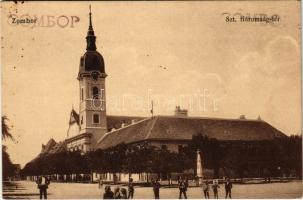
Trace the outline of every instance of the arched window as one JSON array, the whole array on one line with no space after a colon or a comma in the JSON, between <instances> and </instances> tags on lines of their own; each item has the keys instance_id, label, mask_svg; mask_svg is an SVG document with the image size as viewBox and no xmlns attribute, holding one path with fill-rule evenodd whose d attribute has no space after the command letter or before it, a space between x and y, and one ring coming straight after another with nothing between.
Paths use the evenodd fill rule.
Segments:
<instances>
[{"instance_id":1,"label":"arched window","mask_svg":"<svg viewBox=\"0 0 303 200\"><path fill-rule=\"evenodd\" d=\"M99 97L99 91L98 86L97 88L96 86L92 88L93 97L94 99L98 99Z\"/></svg>"},{"instance_id":2,"label":"arched window","mask_svg":"<svg viewBox=\"0 0 303 200\"><path fill-rule=\"evenodd\" d=\"M99 124L100 123L100 119L98 114L94 114L93 117L93 123L95 124Z\"/></svg>"}]
</instances>

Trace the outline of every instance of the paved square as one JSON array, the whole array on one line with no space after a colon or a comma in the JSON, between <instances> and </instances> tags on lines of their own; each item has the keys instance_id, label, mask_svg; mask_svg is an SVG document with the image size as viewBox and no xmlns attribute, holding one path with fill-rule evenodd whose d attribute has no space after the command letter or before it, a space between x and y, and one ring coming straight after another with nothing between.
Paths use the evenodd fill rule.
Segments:
<instances>
[{"instance_id":1,"label":"paved square","mask_svg":"<svg viewBox=\"0 0 303 200\"><path fill-rule=\"evenodd\" d=\"M234 184L232 192L232 197L235 198L298 198L302 197L302 193L303 183L298 181L298 182L279 183L261 184ZM104 186L100 190L97 184L68 183L58 183L52 182L49 186L48 194L49 193L48 198L55 199L101 199L104 191ZM3 193L4 199L35 199L39 198L39 192L35 183L36 182L22 181L18 181L16 182L4 183ZM135 198L144 199L153 198L153 192L151 187L135 187ZM160 188L160 198L178 198L178 188ZM198 187L190 187L188 190L188 198L200 199L203 198L202 193L202 189ZM224 185L220 184L221 187L219 191L219 198L225 198L224 189ZM213 198L213 194L210 190L210 197ZM112 190L117 186L111 186Z\"/></svg>"}]
</instances>

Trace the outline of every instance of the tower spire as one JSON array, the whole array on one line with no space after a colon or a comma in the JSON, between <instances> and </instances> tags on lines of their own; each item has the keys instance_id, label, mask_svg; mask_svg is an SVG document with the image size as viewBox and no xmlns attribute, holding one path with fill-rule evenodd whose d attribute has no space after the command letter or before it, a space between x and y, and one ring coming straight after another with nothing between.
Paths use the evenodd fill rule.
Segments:
<instances>
[{"instance_id":1,"label":"tower spire","mask_svg":"<svg viewBox=\"0 0 303 200\"><path fill-rule=\"evenodd\" d=\"M95 41L96 39L92 25L92 20L91 5L89 5L89 26L86 38L87 43L87 47L86 50L93 51L97 50L96 49Z\"/></svg>"},{"instance_id":2,"label":"tower spire","mask_svg":"<svg viewBox=\"0 0 303 200\"><path fill-rule=\"evenodd\" d=\"M91 5L89 5L89 30L92 30L93 31L92 23L91 16L92 15L91 10Z\"/></svg>"}]
</instances>

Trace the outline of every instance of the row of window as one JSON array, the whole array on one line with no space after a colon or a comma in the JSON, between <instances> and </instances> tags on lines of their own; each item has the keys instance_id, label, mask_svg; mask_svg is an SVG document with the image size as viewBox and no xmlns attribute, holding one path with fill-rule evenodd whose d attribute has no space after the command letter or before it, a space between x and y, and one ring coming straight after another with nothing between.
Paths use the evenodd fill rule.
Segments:
<instances>
[{"instance_id":1,"label":"row of window","mask_svg":"<svg viewBox=\"0 0 303 200\"><path fill-rule=\"evenodd\" d=\"M105 90L104 89L100 89L100 91L98 87L94 86L93 88L92 86L92 99L96 99L103 98L105 96L104 93ZM81 100L84 100L84 88L81 88Z\"/></svg>"},{"instance_id":2,"label":"row of window","mask_svg":"<svg viewBox=\"0 0 303 200\"><path fill-rule=\"evenodd\" d=\"M79 145L79 146L72 147L71 146L70 151L74 151L83 150L84 148L84 146L83 145Z\"/></svg>"},{"instance_id":3,"label":"row of window","mask_svg":"<svg viewBox=\"0 0 303 200\"><path fill-rule=\"evenodd\" d=\"M184 151L184 146L182 145L178 145L178 151L179 153ZM161 149L165 150L169 150L168 149L167 145L163 144L162 146L161 144Z\"/></svg>"}]
</instances>

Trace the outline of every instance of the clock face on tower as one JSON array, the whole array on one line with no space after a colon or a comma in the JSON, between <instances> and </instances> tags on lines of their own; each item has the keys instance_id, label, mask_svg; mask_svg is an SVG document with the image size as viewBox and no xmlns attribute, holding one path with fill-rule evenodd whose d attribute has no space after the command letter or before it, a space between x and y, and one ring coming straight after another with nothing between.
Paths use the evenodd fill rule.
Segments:
<instances>
[{"instance_id":1,"label":"clock face on tower","mask_svg":"<svg viewBox=\"0 0 303 200\"><path fill-rule=\"evenodd\" d=\"M99 76L99 72L95 71L94 70L91 74L92 80L97 81Z\"/></svg>"}]
</instances>

